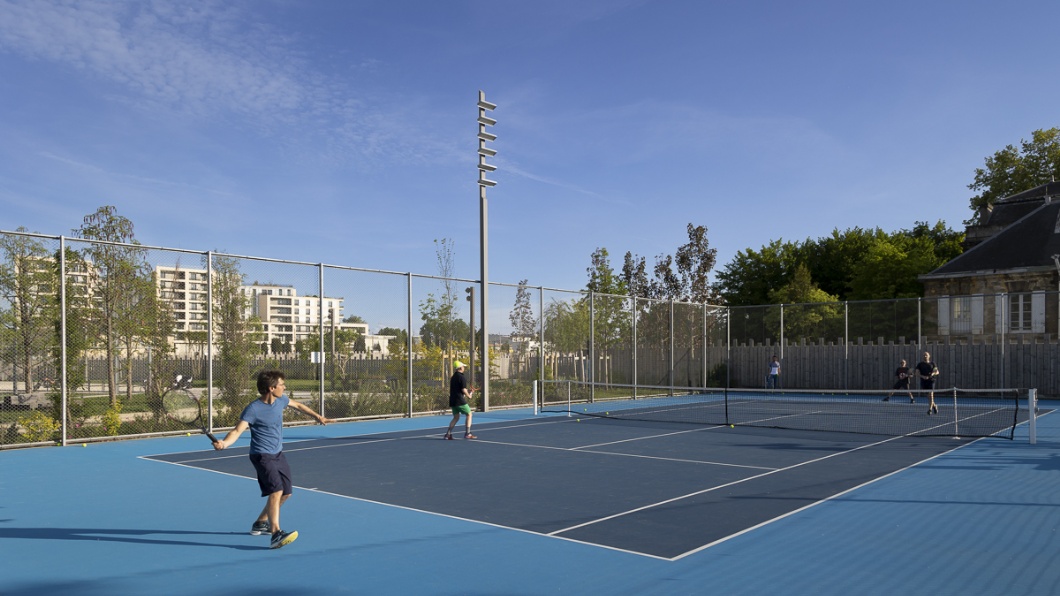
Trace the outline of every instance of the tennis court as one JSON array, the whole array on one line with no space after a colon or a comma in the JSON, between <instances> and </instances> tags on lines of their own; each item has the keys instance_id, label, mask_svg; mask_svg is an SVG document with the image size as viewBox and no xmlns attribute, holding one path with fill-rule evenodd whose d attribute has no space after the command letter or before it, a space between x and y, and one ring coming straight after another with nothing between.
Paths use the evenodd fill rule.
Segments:
<instances>
[{"instance_id":1,"label":"tennis court","mask_svg":"<svg viewBox=\"0 0 1060 596\"><path fill-rule=\"evenodd\" d=\"M1015 440L874 436L849 433L597 418L515 410L476 415L477 441L441 441L448 416L287 428L287 450L299 489L284 510L284 527L301 531L299 541L279 551L267 550L267 539L246 534L261 503L243 447L215 454L201 435L0 453L0 564L3 570L0 593L137 594L215 590L245 594L268 589L296 593L521 593L645 593L816 594L967 593L1048 594L1060 589L1056 512L1060 497L1060 419L1052 414L1038 418L1037 445L1028 444L1026 424L1017 426Z\"/></svg>"}]
</instances>

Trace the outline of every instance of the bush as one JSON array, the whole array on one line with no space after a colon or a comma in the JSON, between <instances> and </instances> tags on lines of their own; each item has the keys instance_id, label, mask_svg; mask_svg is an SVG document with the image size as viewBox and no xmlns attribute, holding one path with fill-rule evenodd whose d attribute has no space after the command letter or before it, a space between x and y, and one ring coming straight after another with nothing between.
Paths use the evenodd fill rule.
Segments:
<instances>
[{"instance_id":1,"label":"bush","mask_svg":"<svg viewBox=\"0 0 1060 596\"><path fill-rule=\"evenodd\" d=\"M28 442L36 442L53 441L58 440L61 426L59 422L52 417L40 410L36 410L27 416L18 418L18 424L22 429L22 433Z\"/></svg>"}]
</instances>

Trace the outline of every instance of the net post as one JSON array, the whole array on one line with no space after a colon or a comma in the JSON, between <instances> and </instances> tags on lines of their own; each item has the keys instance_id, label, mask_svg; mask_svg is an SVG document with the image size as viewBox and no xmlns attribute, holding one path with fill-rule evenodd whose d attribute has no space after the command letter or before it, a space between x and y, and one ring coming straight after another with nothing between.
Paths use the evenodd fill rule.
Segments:
<instances>
[{"instance_id":1,"label":"net post","mask_svg":"<svg viewBox=\"0 0 1060 596\"><path fill-rule=\"evenodd\" d=\"M567 418L571 417L572 406L571 401L571 382L569 379L567 382L567 407L568 405L567 414Z\"/></svg>"},{"instance_id":2,"label":"net post","mask_svg":"<svg viewBox=\"0 0 1060 596\"><path fill-rule=\"evenodd\" d=\"M958 390L956 386L953 389L953 397L954 419L954 439L960 439L959 426L958 428L959 421L958 410L957 412L958 404Z\"/></svg>"},{"instance_id":3,"label":"net post","mask_svg":"<svg viewBox=\"0 0 1060 596\"><path fill-rule=\"evenodd\" d=\"M1036 444L1036 427L1037 405L1037 392L1036 388L1030 388L1028 391L1028 399L1029 419L1028 417L1029 441L1031 445Z\"/></svg>"},{"instance_id":4,"label":"net post","mask_svg":"<svg viewBox=\"0 0 1060 596\"><path fill-rule=\"evenodd\" d=\"M532 393L533 411L533 415L536 416L539 414L538 389L538 380L534 379L532 382Z\"/></svg>"}]
</instances>

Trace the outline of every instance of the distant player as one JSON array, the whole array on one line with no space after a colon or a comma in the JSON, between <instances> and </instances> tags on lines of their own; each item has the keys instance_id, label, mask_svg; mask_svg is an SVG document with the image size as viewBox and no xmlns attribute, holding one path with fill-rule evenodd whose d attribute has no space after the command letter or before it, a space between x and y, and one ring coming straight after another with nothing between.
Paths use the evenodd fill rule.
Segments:
<instances>
[{"instance_id":1,"label":"distant player","mask_svg":"<svg viewBox=\"0 0 1060 596\"><path fill-rule=\"evenodd\" d=\"M930 353L925 351L923 354L923 360L916 365L916 373L920 381L920 389L928 391L929 399L929 407L928 414L938 414L938 409L934 401L934 390L936 380L939 374L939 370L936 364L932 362Z\"/></svg>"},{"instance_id":2,"label":"distant player","mask_svg":"<svg viewBox=\"0 0 1060 596\"><path fill-rule=\"evenodd\" d=\"M915 403L915 399L912 394L910 388L910 381L911 375L906 360L902 359L895 373L896 380L891 391L882 401L888 401L893 394L898 391L906 391L910 399L910 403Z\"/></svg>"},{"instance_id":3,"label":"distant player","mask_svg":"<svg viewBox=\"0 0 1060 596\"><path fill-rule=\"evenodd\" d=\"M453 415L444 438L448 440L453 440L452 432L462 413L466 418L464 439L476 439L477 437L471 433L472 413L469 403L473 391L468 387L466 378L464 374L465 364L459 361L454 361L454 371L450 383L450 391L449 402Z\"/></svg>"},{"instance_id":4,"label":"distant player","mask_svg":"<svg viewBox=\"0 0 1060 596\"><path fill-rule=\"evenodd\" d=\"M766 389L779 389L780 365L777 355L773 355L769 366L769 370L766 379Z\"/></svg>"}]
</instances>

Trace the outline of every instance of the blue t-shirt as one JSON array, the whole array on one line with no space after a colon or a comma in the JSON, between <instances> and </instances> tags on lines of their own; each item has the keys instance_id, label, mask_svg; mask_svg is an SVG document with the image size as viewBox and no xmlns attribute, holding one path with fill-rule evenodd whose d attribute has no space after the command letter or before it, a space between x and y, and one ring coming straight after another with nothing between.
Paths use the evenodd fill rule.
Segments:
<instances>
[{"instance_id":1,"label":"blue t-shirt","mask_svg":"<svg viewBox=\"0 0 1060 596\"><path fill-rule=\"evenodd\" d=\"M284 409L288 406L290 399L285 395L277 399L270 405L258 398L246 406L240 416L241 420L246 422L250 425L251 435L250 454L279 454L282 450L282 426Z\"/></svg>"}]
</instances>

